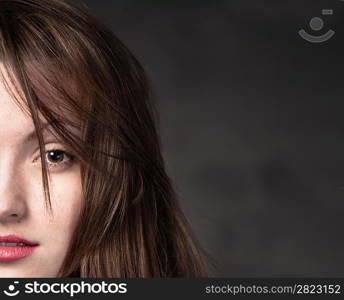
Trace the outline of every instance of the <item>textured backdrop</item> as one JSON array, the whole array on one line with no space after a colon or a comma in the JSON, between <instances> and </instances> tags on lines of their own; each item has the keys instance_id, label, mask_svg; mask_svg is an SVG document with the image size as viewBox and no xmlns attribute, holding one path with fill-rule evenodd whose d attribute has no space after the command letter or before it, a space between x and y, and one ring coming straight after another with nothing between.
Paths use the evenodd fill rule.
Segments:
<instances>
[{"instance_id":1,"label":"textured backdrop","mask_svg":"<svg viewBox=\"0 0 344 300\"><path fill-rule=\"evenodd\" d=\"M197 237L204 247L220 264L220 276L341 276L344 265L343 255L344 247L342 236L344 204L344 128L343 79L344 1L282 1L278 0L232 1L149 1L135 0L101 1L83 0L84 5L111 27L136 55L149 73L159 100L163 151L169 173L180 197L180 201ZM315 35L321 35L332 28L336 34L326 42L315 44L303 40L297 33L302 28ZM318 32L310 28L310 20L317 15L324 20L324 28ZM333 9L333 15L321 15L323 8Z\"/></svg>"}]
</instances>

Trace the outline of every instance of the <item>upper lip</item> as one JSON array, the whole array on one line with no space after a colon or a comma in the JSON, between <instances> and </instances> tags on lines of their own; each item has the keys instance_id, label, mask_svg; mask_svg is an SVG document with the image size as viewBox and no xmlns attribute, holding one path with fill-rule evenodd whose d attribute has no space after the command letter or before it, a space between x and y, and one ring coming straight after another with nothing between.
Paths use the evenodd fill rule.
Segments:
<instances>
[{"instance_id":1,"label":"upper lip","mask_svg":"<svg viewBox=\"0 0 344 300\"><path fill-rule=\"evenodd\" d=\"M19 237L15 235L8 235L6 236L0 236L0 243L21 243L25 244L29 246L37 246L38 244L39 243L29 241L20 237Z\"/></svg>"}]
</instances>

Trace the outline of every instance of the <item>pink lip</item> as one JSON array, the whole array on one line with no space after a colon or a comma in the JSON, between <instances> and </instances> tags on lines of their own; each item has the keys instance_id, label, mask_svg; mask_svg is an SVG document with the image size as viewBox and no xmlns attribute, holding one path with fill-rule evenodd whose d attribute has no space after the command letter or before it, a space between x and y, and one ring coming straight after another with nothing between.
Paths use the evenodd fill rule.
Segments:
<instances>
[{"instance_id":1,"label":"pink lip","mask_svg":"<svg viewBox=\"0 0 344 300\"><path fill-rule=\"evenodd\" d=\"M23 258L28 256L31 255L38 245L38 243L32 242L16 236L14 235L8 235L6 236L0 236L0 243L4 242L9 243L22 243L26 245L24 246L0 246L0 261L11 261Z\"/></svg>"}]
</instances>

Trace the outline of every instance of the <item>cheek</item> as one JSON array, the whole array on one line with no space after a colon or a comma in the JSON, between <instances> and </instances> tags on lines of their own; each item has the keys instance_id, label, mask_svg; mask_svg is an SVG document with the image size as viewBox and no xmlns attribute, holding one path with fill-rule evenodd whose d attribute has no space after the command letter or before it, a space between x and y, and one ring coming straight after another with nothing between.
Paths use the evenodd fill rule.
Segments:
<instances>
[{"instance_id":1,"label":"cheek","mask_svg":"<svg viewBox=\"0 0 344 300\"><path fill-rule=\"evenodd\" d=\"M40 245L36 252L36 256L30 261L33 265L28 266L27 269L38 270L40 275L44 276L55 276L67 253L68 247L77 222L79 218L82 202L82 192L81 177L78 169L73 169L63 172L55 173L51 172L49 185L50 191L52 210L52 215L45 209L43 186L41 180L41 173L27 174L27 178L31 181L26 183L26 197L28 208L28 213L24 225L28 231L35 232L34 237L39 241ZM37 275L33 270L35 277Z\"/></svg>"},{"instance_id":2,"label":"cheek","mask_svg":"<svg viewBox=\"0 0 344 300\"><path fill-rule=\"evenodd\" d=\"M58 173L51 173L50 188L50 193L52 209L52 215L45 211L44 202L44 196L41 185L36 187L40 189L40 192L36 191L42 195L41 206L35 210L39 215L33 216L38 222L43 230L45 240L49 239L53 236L55 245L58 244L60 246L68 244L77 222L80 214L82 193L81 179L80 174L76 168L69 171ZM38 216L43 216L43 219Z\"/></svg>"},{"instance_id":3,"label":"cheek","mask_svg":"<svg viewBox=\"0 0 344 300\"><path fill-rule=\"evenodd\" d=\"M81 205L82 190L80 176L76 173L70 173L63 175L55 176L51 181L51 198L53 213L53 221L51 225L60 232L63 231L69 235L71 235L74 228L79 217Z\"/></svg>"}]
</instances>

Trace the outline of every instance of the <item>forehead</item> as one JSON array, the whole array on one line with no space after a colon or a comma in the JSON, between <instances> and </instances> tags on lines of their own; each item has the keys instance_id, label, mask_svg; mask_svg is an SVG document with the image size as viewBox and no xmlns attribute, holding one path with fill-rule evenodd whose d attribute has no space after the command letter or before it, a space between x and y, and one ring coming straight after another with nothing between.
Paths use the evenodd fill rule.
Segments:
<instances>
[{"instance_id":1,"label":"forehead","mask_svg":"<svg viewBox=\"0 0 344 300\"><path fill-rule=\"evenodd\" d=\"M8 76L3 70L3 66L0 65L2 76L0 76L0 124L3 125L9 124L6 127L13 125L13 127L17 127L21 125L21 124L28 125L28 123L32 122L31 118L25 113L15 100L14 98L20 99L19 95L16 91L13 85L10 81Z\"/></svg>"},{"instance_id":2,"label":"forehead","mask_svg":"<svg viewBox=\"0 0 344 300\"><path fill-rule=\"evenodd\" d=\"M20 89L13 85L3 65L0 62L0 71L2 76L0 76L0 138L4 138L9 135L14 136L20 136L34 129L34 124L29 110L23 99ZM49 111L61 116L71 124L75 124L72 126L65 126L71 129L75 134L79 134L80 124L80 120L73 115L72 115L70 111L62 109L61 107L53 103L48 103L49 107ZM41 112L37 112L42 125L47 123Z\"/></svg>"},{"instance_id":3,"label":"forehead","mask_svg":"<svg viewBox=\"0 0 344 300\"><path fill-rule=\"evenodd\" d=\"M26 75L30 85L41 104L47 107L51 113L61 116L66 117L66 120L70 120L74 122L80 120L80 118L75 110L69 105L69 101L66 101L66 98L73 99L82 107L84 101L79 101L84 98L80 94L80 89L71 76L66 73L58 71L53 63L50 63L49 66L44 69L40 66L31 64L32 68L30 69ZM8 72L0 59L0 96L7 100L11 99L26 113L30 116L31 114L28 107L26 98L15 76Z\"/></svg>"}]
</instances>

